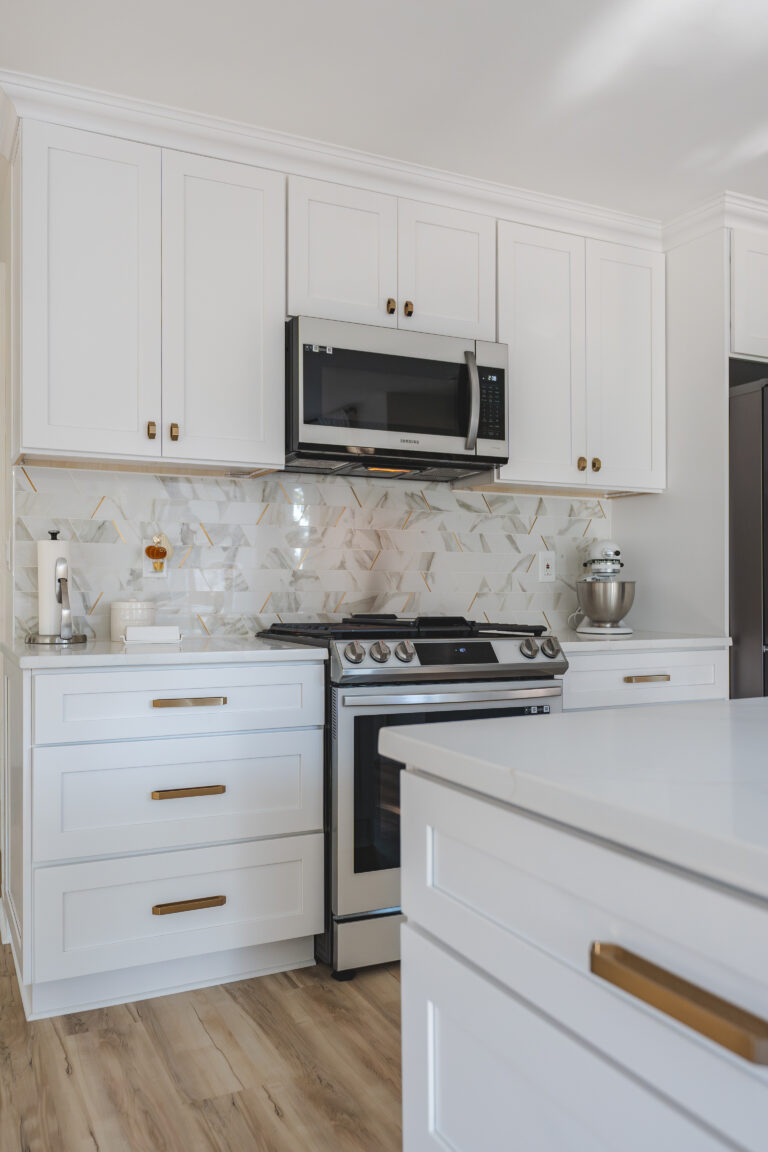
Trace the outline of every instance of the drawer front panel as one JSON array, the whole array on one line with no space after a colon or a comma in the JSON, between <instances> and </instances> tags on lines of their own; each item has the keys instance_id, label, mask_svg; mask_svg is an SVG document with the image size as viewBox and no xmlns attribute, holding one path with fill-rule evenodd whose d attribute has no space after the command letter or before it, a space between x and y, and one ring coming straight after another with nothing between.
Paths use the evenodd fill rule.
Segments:
<instances>
[{"instance_id":1,"label":"drawer front panel","mask_svg":"<svg viewBox=\"0 0 768 1152\"><path fill-rule=\"evenodd\" d=\"M322 665L276 664L241 667L158 669L150 668L120 672L36 674L33 683L33 719L34 743L41 744L133 739L157 736L201 734L322 725L324 717Z\"/></svg>"},{"instance_id":2,"label":"drawer front panel","mask_svg":"<svg viewBox=\"0 0 768 1152\"><path fill-rule=\"evenodd\" d=\"M618 1152L647 1152L648 1148L678 1152L713 1152L726 1146L673 1106L620 1071L527 1004L485 978L408 925L403 930L403 1042L404 1148L406 1152L499 1150L511 1148L582 1152L586 1149L609 1149Z\"/></svg>"},{"instance_id":3,"label":"drawer front panel","mask_svg":"<svg viewBox=\"0 0 768 1152\"><path fill-rule=\"evenodd\" d=\"M33 823L33 858L36 862L143 851L322 830L323 745L321 728L239 735L35 748L32 753Z\"/></svg>"},{"instance_id":4,"label":"drawer front panel","mask_svg":"<svg viewBox=\"0 0 768 1152\"><path fill-rule=\"evenodd\" d=\"M728 651L714 650L676 652L654 652L595 655L569 654L569 670L563 678L563 710L728 698Z\"/></svg>"},{"instance_id":5,"label":"drawer front panel","mask_svg":"<svg viewBox=\"0 0 768 1152\"><path fill-rule=\"evenodd\" d=\"M323 837L321 833L234 845L36 869L34 877L34 981L47 981L306 936L323 930ZM216 904L176 911L162 906L209 903L219 898Z\"/></svg>"},{"instance_id":6,"label":"drawer front panel","mask_svg":"<svg viewBox=\"0 0 768 1152\"><path fill-rule=\"evenodd\" d=\"M590 948L595 940L612 942L764 1018L768 1018L765 958L768 953L768 908L564 830L410 773L403 780L403 911L408 917L644 1080L749 1149L761 1149L764 1136L757 1123L768 1107L768 1070L749 1063L590 973ZM562 972L572 975L565 994Z\"/></svg>"}]
</instances>

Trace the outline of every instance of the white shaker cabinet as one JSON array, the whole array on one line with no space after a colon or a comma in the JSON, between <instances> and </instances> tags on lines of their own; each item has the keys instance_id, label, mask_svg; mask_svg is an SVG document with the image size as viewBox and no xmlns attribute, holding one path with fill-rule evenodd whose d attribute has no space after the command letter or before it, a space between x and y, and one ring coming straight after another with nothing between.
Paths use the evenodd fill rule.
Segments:
<instances>
[{"instance_id":1,"label":"white shaker cabinet","mask_svg":"<svg viewBox=\"0 0 768 1152\"><path fill-rule=\"evenodd\" d=\"M284 314L285 270L284 176L241 164L165 150L162 158L163 190L163 312L162 449L164 458L281 466L284 461Z\"/></svg>"},{"instance_id":2,"label":"white shaker cabinet","mask_svg":"<svg viewBox=\"0 0 768 1152\"><path fill-rule=\"evenodd\" d=\"M588 481L609 489L663 489L666 484L665 329L664 254L592 240L586 242L586 328Z\"/></svg>"},{"instance_id":3,"label":"white shaker cabinet","mask_svg":"<svg viewBox=\"0 0 768 1152\"><path fill-rule=\"evenodd\" d=\"M487 216L310 179L291 177L289 184L288 239L288 313L490 341L495 340L495 220Z\"/></svg>"},{"instance_id":4,"label":"white shaker cabinet","mask_svg":"<svg viewBox=\"0 0 768 1152\"><path fill-rule=\"evenodd\" d=\"M768 358L768 235L741 229L733 229L731 241L731 351L738 356Z\"/></svg>"},{"instance_id":5,"label":"white shaker cabinet","mask_svg":"<svg viewBox=\"0 0 768 1152\"><path fill-rule=\"evenodd\" d=\"M161 158L159 148L32 120L23 123L21 150L21 179L13 212L16 219L21 300L20 362L23 373L19 448L42 452L159 457L160 439L148 439L148 423L160 423L161 324L160 301Z\"/></svg>"},{"instance_id":6,"label":"white shaker cabinet","mask_svg":"<svg viewBox=\"0 0 768 1152\"><path fill-rule=\"evenodd\" d=\"M660 490L666 486L664 254L501 221L499 225L499 339L510 347L509 396L510 461L499 473L501 482L581 485L607 490Z\"/></svg>"},{"instance_id":7,"label":"white shaker cabinet","mask_svg":"<svg viewBox=\"0 0 768 1152\"><path fill-rule=\"evenodd\" d=\"M397 327L397 198L371 191L346 187L318 180L291 177L289 184L288 234L288 313L390 327Z\"/></svg>"},{"instance_id":8,"label":"white shaker cabinet","mask_svg":"<svg viewBox=\"0 0 768 1152\"><path fill-rule=\"evenodd\" d=\"M583 237L501 221L498 228L499 292L498 298L499 320L498 339L509 346L509 429L510 463L502 468L499 479L574 485L583 482L577 460L586 453L585 271L585 242Z\"/></svg>"}]
</instances>

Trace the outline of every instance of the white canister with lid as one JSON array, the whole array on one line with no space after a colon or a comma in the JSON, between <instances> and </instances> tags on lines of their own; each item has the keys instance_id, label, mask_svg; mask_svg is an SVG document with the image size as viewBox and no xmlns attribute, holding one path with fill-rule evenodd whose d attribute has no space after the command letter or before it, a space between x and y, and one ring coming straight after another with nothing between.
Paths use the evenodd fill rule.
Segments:
<instances>
[{"instance_id":1,"label":"white canister with lid","mask_svg":"<svg viewBox=\"0 0 768 1152\"><path fill-rule=\"evenodd\" d=\"M155 621L155 607L153 603L132 599L124 601L116 601L111 603L111 642L120 642L125 635L127 625L153 625Z\"/></svg>"}]
</instances>

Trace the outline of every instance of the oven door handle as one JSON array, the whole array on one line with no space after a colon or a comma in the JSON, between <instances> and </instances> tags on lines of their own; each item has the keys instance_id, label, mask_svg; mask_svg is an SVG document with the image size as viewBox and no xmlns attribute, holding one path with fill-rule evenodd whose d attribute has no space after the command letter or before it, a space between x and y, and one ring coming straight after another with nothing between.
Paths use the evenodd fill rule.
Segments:
<instances>
[{"instance_id":1,"label":"oven door handle","mask_svg":"<svg viewBox=\"0 0 768 1152\"><path fill-rule=\"evenodd\" d=\"M563 694L560 686L542 687L543 688L510 690L478 694L469 692L463 693L429 693L409 695L342 695L341 700L342 706L360 708L368 707L407 706L421 706L435 704L471 703L476 704L502 704L507 701L528 700L536 700L549 697L558 697Z\"/></svg>"},{"instance_id":2,"label":"oven door handle","mask_svg":"<svg viewBox=\"0 0 768 1152\"><path fill-rule=\"evenodd\" d=\"M465 446L466 451L475 451L477 443L480 413L480 382L475 351L467 350L465 354L470 385L470 404L467 436Z\"/></svg>"}]
</instances>

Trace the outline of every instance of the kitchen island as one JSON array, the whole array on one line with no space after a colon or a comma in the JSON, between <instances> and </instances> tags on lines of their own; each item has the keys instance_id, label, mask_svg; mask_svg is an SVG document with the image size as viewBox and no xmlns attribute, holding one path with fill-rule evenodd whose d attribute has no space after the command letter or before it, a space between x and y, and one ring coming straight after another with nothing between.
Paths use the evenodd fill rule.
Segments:
<instances>
[{"instance_id":1,"label":"kitchen island","mask_svg":"<svg viewBox=\"0 0 768 1152\"><path fill-rule=\"evenodd\" d=\"M403 974L405 1151L451 1146L461 1150L511 1147L566 1150L591 1148L764 1149L768 1089L768 701L750 699L556 715L545 725L514 725L504 720L390 729L381 735L381 751L408 766L403 783Z\"/></svg>"}]
</instances>

